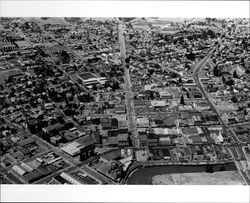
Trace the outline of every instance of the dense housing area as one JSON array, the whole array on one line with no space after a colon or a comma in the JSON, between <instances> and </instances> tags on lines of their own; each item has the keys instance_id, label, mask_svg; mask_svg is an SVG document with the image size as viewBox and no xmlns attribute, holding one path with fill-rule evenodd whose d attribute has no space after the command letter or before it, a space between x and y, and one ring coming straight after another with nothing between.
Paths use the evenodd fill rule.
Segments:
<instances>
[{"instance_id":1,"label":"dense housing area","mask_svg":"<svg viewBox=\"0 0 250 203\"><path fill-rule=\"evenodd\" d=\"M28 184L124 184L135 168L163 165L191 166L206 165L206 172L212 172L216 167L220 171L226 170L224 165L234 163L246 184L250 184L250 53L249 22L245 19L216 19L212 18L200 19L127 18L1 18L0 33L0 123L1 183Z\"/></svg>"}]
</instances>

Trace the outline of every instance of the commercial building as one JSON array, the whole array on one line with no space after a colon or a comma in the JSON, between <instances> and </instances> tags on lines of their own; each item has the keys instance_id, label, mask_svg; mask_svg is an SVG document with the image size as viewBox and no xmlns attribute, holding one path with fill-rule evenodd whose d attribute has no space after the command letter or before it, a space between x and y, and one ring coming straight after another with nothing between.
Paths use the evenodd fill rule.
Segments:
<instances>
[{"instance_id":1,"label":"commercial building","mask_svg":"<svg viewBox=\"0 0 250 203\"><path fill-rule=\"evenodd\" d=\"M77 142L73 142L69 144L68 144L65 146L61 148L61 150L68 154L72 156L75 156L79 154L82 147L82 145Z\"/></svg>"},{"instance_id":2,"label":"commercial building","mask_svg":"<svg viewBox=\"0 0 250 203\"><path fill-rule=\"evenodd\" d=\"M90 136L86 136L84 137L78 141L82 146L80 150L80 161L83 161L93 156L94 156L94 154L95 146L93 141Z\"/></svg>"},{"instance_id":3,"label":"commercial building","mask_svg":"<svg viewBox=\"0 0 250 203\"><path fill-rule=\"evenodd\" d=\"M3 52L12 52L10 51L18 50L18 47L14 44L9 43L5 42L7 43L0 43L0 51Z\"/></svg>"}]
</instances>

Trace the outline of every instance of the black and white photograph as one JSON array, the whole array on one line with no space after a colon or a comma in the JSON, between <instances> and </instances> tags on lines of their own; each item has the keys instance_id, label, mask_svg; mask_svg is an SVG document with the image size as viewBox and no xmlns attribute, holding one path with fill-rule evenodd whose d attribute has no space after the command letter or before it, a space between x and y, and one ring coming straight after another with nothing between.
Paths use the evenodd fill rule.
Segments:
<instances>
[{"instance_id":1,"label":"black and white photograph","mask_svg":"<svg viewBox=\"0 0 250 203\"><path fill-rule=\"evenodd\" d=\"M112 11L112 6L108 10L105 1L96 2L105 5L92 10L93 16L84 6L82 14L78 6L76 13L58 9L68 1L54 1L54 9L58 10L56 14L51 14L51 8L41 13L37 7L29 7L32 11L26 14L17 8L9 14L5 9L14 3L21 6L22 1L1 1L0 30L0 186L17 185L44 185L42 187L83 185L87 187L107 187L117 185L135 186L139 188L149 184L156 187L193 186L239 186L249 190L250 180L250 30L249 13L246 6L250 3L246 1L223 1L217 5L235 4L244 5L235 9L239 14L229 15L230 6L225 6L225 14L221 15L223 6L217 6L216 2L207 2L211 5L215 4L216 9L198 15L187 6L184 13L172 9L172 4L162 13L163 7L157 12L158 4L152 7L153 12L146 13L135 10L140 7L132 2L123 8L118 2L110 1L107 5L118 5L121 11ZM143 2L147 8L150 2L138 1L143 9ZM45 0L43 9L51 2ZM78 5L81 1L72 1ZM183 2L177 0L177 6ZM38 16L33 14L38 9ZM182 3L188 5L188 0ZM203 5L201 0L197 5ZM241 13L238 8L244 8ZM214 16L213 11L219 13ZM100 9L106 12L99 13Z\"/></svg>"}]
</instances>

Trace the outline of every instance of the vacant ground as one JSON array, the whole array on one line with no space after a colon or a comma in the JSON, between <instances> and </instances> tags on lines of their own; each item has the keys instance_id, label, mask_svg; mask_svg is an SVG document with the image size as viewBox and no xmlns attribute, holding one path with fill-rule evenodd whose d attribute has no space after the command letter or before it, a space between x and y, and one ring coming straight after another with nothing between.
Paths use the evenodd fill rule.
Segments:
<instances>
[{"instance_id":1,"label":"vacant ground","mask_svg":"<svg viewBox=\"0 0 250 203\"><path fill-rule=\"evenodd\" d=\"M214 104L215 104L217 109L221 112L223 113L224 112L234 111L238 109L237 108L235 104L231 103L230 103L227 101L221 101L213 98L212 101L213 99Z\"/></svg>"},{"instance_id":2,"label":"vacant ground","mask_svg":"<svg viewBox=\"0 0 250 203\"><path fill-rule=\"evenodd\" d=\"M69 23L62 17L56 17L40 18L30 17L26 17L22 19L26 20L24 21L33 22L31 21L41 23L42 25L47 24L57 24L66 25Z\"/></svg>"},{"instance_id":3,"label":"vacant ground","mask_svg":"<svg viewBox=\"0 0 250 203\"><path fill-rule=\"evenodd\" d=\"M200 173L183 173L175 174L157 175L152 178L152 184L155 185L243 185L245 184L242 178L238 172L236 171L222 171L224 172L204 173L206 172Z\"/></svg>"}]
</instances>

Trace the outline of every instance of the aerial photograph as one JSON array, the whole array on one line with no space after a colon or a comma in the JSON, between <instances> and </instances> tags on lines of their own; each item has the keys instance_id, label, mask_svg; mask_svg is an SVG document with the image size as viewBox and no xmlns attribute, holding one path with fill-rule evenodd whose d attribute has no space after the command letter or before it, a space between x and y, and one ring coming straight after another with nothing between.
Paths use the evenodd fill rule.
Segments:
<instances>
[{"instance_id":1,"label":"aerial photograph","mask_svg":"<svg viewBox=\"0 0 250 203\"><path fill-rule=\"evenodd\" d=\"M249 18L223 18L117 17L0 17L0 184L86 185L250 185L250 25Z\"/></svg>"}]
</instances>

